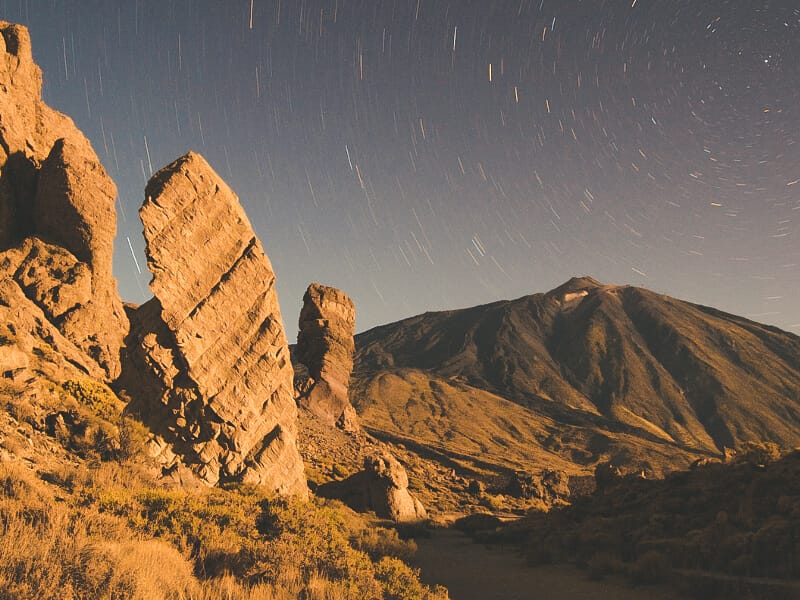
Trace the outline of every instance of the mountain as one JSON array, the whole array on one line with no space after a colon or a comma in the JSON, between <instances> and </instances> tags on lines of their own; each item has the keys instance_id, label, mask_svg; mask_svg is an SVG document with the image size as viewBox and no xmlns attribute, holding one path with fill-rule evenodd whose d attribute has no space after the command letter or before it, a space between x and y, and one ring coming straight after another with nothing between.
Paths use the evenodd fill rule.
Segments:
<instances>
[{"instance_id":1,"label":"mountain","mask_svg":"<svg viewBox=\"0 0 800 600\"><path fill-rule=\"evenodd\" d=\"M366 428L379 437L411 443L475 467L537 470L548 466L576 474L604 461L632 470L660 475L702 456L718 455L747 441L771 441L787 447L800 443L800 337L739 317L635 287L605 285L588 277L574 278L550 292L460 310L428 313L370 330L355 337L357 349L352 387L353 401Z\"/></svg>"}]
</instances>

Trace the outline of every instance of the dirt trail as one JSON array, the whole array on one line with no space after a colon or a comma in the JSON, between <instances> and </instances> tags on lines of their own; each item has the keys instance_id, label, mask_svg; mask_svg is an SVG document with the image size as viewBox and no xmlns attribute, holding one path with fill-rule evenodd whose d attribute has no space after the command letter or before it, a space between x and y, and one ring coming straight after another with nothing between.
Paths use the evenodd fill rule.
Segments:
<instances>
[{"instance_id":1,"label":"dirt trail","mask_svg":"<svg viewBox=\"0 0 800 600\"><path fill-rule=\"evenodd\" d=\"M445 585L450 591L452 600L525 600L533 598L545 598L553 600L677 600L675 593L648 586L636 589L619 580L597 582L589 581L585 572L567 566L528 567L515 549L503 549L476 544L463 534L453 529L434 530L432 538L417 539L418 549L415 564L421 568L421 578L425 583Z\"/></svg>"}]
</instances>

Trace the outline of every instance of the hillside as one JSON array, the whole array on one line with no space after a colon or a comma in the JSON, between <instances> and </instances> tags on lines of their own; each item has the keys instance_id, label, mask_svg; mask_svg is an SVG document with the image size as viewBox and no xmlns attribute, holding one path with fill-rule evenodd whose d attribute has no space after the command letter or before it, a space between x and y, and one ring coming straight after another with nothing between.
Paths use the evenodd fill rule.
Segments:
<instances>
[{"instance_id":1,"label":"hillside","mask_svg":"<svg viewBox=\"0 0 800 600\"><path fill-rule=\"evenodd\" d=\"M782 455L773 444L748 444L733 462L712 462L686 472L674 473L659 482L627 477L612 482L600 493L575 500L571 506L531 515L490 532L473 532L482 541L521 545L529 566L571 563L587 570L590 578L599 580L611 575L629 576L636 584L668 583L691 598L796 598L800 592L798 573L800 510L800 453L795 450Z\"/></svg>"},{"instance_id":2,"label":"hillside","mask_svg":"<svg viewBox=\"0 0 800 600\"><path fill-rule=\"evenodd\" d=\"M466 309L425 314L374 329L356 336L357 351L352 396L365 427L377 436L415 443L473 466L538 470L547 467L579 473L604 460L627 469L657 475L752 440L771 441L788 448L800 442L800 337L732 315L639 288L604 285L590 278L575 278L550 292Z\"/></svg>"}]
</instances>

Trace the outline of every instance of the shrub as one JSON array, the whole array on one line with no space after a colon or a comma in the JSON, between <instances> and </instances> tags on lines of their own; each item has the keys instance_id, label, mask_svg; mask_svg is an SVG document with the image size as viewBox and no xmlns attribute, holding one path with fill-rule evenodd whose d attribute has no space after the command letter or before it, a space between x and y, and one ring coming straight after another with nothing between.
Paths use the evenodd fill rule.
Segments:
<instances>
[{"instance_id":1,"label":"shrub","mask_svg":"<svg viewBox=\"0 0 800 600\"><path fill-rule=\"evenodd\" d=\"M92 380L67 380L61 384L64 394L78 402L78 404L90 409L94 413L101 418L113 422L117 420L123 408L123 404L109 388L102 383Z\"/></svg>"},{"instance_id":2,"label":"shrub","mask_svg":"<svg viewBox=\"0 0 800 600\"><path fill-rule=\"evenodd\" d=\"M143 540L122 542L93 542L84 546L79 556L77 575L80 587L92 597L129 598L149 598L157 589L159 597L166 599L181 599L196 595L199 585L192 573L192 566L175 548L159 540Z\"/></svg>"},{"instance_id":3,"label":"shrub","mask_svg":"<svg viewBox=\"0 0 800 600\"><path fill-rule=\"evenodd\" d=\"M779 459L782 453L780 448L777 444L770 442L746 442L740 447L736 449L736 461L741 463L746 462L755 465L767 465Z\"/></svg>"},{"instance_id":4,"label":"shrub","mask_svg":"<svg viewBox=\"0 0 800 600\"><path fill-rule=\"evenodd\" d=\"M6 403L6 409L8 413L18 421L27 423L33 426L37 426L36 416L36 412L30 400L30 398L22 393L24 388L16 390L0 389L0 396L11 396L15 399Z\"/></svg>"},{"instance_id":5,"label":"shrub","mask_svg":"<svg viewBox=\"0 0 800 600\"><path fill-rule=\"evenodd\" d=\"M359 532L353 539L353 543L356 548L365 552L374 560L389 556L405 561L412 559L417 550L417 544L412 540L403 541L396 530L379 527L367 527Z\"/></svg>"},{"instance_id":6,"label":"shrub","mask_svg":"<svg viewBox=\"0 0 800 600\"><path fill-rule=\"evenodd\" d=\"M146 445L150 437L149 431L142 423L130 416L125 414L119 416L118 425L118 449L116 455L116 459L120 462L126 462L143 456L146 452Z\"/></svg>"},{"instance_id":7,"label":"shrub","mask_svg":"<svg viewBox=\"0 0 800 600\"><path fill-rule=\"evenodd\" d=\"M196 491L158 488L130 464L110 462L75 468L66 466L47 475L47 485L26 469L0 464L0 598L33 598L68 600L80 598L191 598L201 600L279 599L374 600L401 598L432 600L448 598L445 590L429 588L418 581L418 573L396 558L411 555L415 543L402 541L395 530L368 527L362 518L334 501L271 499L253 485Z\"/></svg>"},{"instance_id":8,"label":"shrub","mask_svg":"<svg viewBox=\"0 0 800 600\"><path fill-rule=\"evenodd\" d=\"M492 511L500 511L503 506L503 502L504 498L502 496L486 493L481 496L480 501L480 505L485 507Z\"/></svg>"},{"instance_id":9,"label":"shrub","mask_svg":"<svg viewBox=\"0 0 800 600\"><path fill-rule=\"evenodd\" d=\"M643 585L660 583L666 580L670 572L670 566L666 557L662 554L656 551L649 551L642 555L631 565L629 574L633 583Z\"/></svg>"},{"instance_id":10,"label":"shrub","mask_svg":"<svg viewBox=\"0 0 800 600\"><path fill-rule=\"evenodd\" d=\"M445 600L449 597L445 589L439 586L432 590L420 583L418 577L419 571L411 568L398 559L390 557L385 557L379 561L376 567L376 575L382 586L384 600L432 600L438 598Z\"/></svg>"},{"instance_id":11,"label":"shrub","mask_svg":"<svg viewBox=\"0 0 800 600\"><path fill-rule=\"evenodd\" d=\"M552 549L538 541L533 542L528 544L525 549L525 558L527 566L538 566L549 565L554 562L554 554Z\"/></svg>"},{"instance_id":12,"label":"shrub","mask_svg":"<svg viewBox=\"0 0 800 600\"><path fill-rule=\"evenodd\" d=\"M587 568L589 579L596 581L602 580L609 575L622 571L623 567L620 560L611 556L606 553L598 552L593 555L587 563Z\"/></svg>"}]
</instances>

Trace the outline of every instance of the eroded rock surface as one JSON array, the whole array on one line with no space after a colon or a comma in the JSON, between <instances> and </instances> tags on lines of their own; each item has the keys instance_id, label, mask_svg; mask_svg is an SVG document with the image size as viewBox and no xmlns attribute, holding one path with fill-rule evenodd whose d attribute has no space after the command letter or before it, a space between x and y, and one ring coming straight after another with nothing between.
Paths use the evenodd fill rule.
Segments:
<instances>
[{"instance_id":1,"label":"eroded rock surface","mask_svg":"<svg viewBox=\"0 0 800 600\"><path fill-rule=\"evenodd\" d=\"M308 288L303 299L303 307L300 314L298 340L295 349L295 360L306 368L297 370L295 381L295 390L300 406L312 412L325 422L338 426L346 431L358 431L358 421L356 413L349 400L349 383L353 366L355 318L355 309L352 301L346 294L335 288L313 283Z\"/></svg>"},{"instance_id":2,"label":"eroded rock surface","mask_svg":"<svg viewBox=\"0 0 800 600\"><path fill-rule=\"evenodd\" d=\"M0 251L0 276L14 281L60 332L104 370L104 379L113 380L120 372L120 348L128 325L112 273L113 242L116 230L115 202L116 188L104 170L88 141L69 118L48 107L41 99L42 73L33 61L28 30L21 26L0 21Z\"/></svg>"},{"instance_id":3,"label":"eroded rock surface","mask_svg":"<svg viewBox=\"0 0 800 600\"><path fill-rule=\"evenodd\" d=\"M407 472L400 462L386 451L377 455L365 457L364 470L344 480L326 484L318 488L317 493L322 496L341 500L357 511L374 511L377 516L399 522L412 522L425 519L427 515L425 508L419 500L408 491L409 484Z\"/></svg>"},{"instance_id":4,"label":"eroded rock surface","mask_svg":"<svg viewBox=\"0 0 800 600\"><path fill-rule=\"evenodd\" d=\"M133 312L128 363L121 383L138 402L143 418L172 445L166 459L170 460L173 451L208 484L233 480L261 484L283 494L306 495L307 489L296 441L297 408L293 396L293 372L274 285L276 276L234 193L199 154L190 153L158 172L147 185L145 202L140 211L155 298Z\"/></svg>"}]
</instances>

